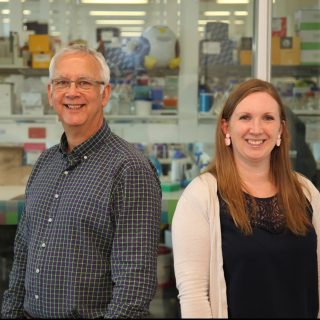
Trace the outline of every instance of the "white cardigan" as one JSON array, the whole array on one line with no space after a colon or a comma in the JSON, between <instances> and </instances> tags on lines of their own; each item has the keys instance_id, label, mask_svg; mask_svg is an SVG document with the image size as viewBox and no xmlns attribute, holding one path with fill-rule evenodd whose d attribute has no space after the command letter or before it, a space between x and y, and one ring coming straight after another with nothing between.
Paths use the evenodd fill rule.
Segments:
<instances>
[{"instance_id":1,"label":"white cardigan","mask_svg":"<svg viewBox=\"0 0 320 320\"><path fill-rule=\"evenodd\" d=\"M228 309L227 302L226 285L223 268L222 245L220 225L219 203L217 195L217 182L211 173L204 173L192 181L184 191L178 202L173 218L172 225L172 236L175 274L181 308L181 314L183 318L228 318ZM301 176L301 181L310 190L311 198L305 193L311 203L313 210L313 223L317 236L318 276L320 280L320 193L309 180ZM318 288L320 288L320 283L318 279Z\"/></svg>"}]
</instances>

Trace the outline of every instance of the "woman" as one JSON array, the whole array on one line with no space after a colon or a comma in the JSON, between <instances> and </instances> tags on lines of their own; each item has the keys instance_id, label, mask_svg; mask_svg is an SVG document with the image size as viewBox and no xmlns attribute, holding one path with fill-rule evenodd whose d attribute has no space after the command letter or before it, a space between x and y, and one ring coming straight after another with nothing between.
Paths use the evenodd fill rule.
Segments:
<instances>
[{"instance_id":1,"label":"woman","mask_svg":"<svg viewBox=\"0 0 320 320\"><path fill-rule=\"evenodd\" d=\"M182 317L193 318L262 317L260 318L299 317L303 318L317 317L319 308L318 281L318 264L320 219L320 194L310 181L292 170L289 155L289 138L284 107L276 90L270 83L256 79L251 79L239 85L230 95L224 106L217 123L216 134L216 154L207 171L193 180L185 190L178 203L174 216L172 225L174 264Z\"/></svg>"}]
</instances>

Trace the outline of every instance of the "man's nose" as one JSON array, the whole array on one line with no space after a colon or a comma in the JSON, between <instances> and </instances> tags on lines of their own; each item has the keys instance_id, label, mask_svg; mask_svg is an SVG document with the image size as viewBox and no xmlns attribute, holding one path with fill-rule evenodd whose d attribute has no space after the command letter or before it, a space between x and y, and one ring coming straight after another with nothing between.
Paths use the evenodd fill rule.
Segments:
<instances>
[{"instance_id":1,"label":"man's nose","mask_svg":"<svg viewBox=\"0 0 320 320\"><path fill-rule=\"evenodd\" d=\"M79 91L77 87L76 82L71 82L69 87L67 89L66 93L70 95L74 95L79 94Z\"/></svg>"}]
</instances>

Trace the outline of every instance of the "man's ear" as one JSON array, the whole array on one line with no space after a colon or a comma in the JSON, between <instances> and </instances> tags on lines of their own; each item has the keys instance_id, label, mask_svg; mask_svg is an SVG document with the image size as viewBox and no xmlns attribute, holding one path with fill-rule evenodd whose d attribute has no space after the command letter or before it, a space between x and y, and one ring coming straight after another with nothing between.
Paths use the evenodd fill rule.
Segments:
<instances>
[{"instance_id":1,"label":"man's ear","mask_svg":"<svg viewBox=\"0 0 320 320\"><path fill-rule=\"evenodd\" d=\"M51 106L53 105L52 100L52 85L49 83L48 82L47 89L47 93L49 105Z\"/></svg>"},{"instance_id":2,"label":"man's ear","mask_svg":"<svg viewBox=\"0 0 320 320\"><path fill-rule=\"evenodd\" d=\"M111 88L110 84L109 84L105 86L103 91L102 94L102 103L104 107L108 102L110 97L111 92Z\"/></svg>"}]
</instances>

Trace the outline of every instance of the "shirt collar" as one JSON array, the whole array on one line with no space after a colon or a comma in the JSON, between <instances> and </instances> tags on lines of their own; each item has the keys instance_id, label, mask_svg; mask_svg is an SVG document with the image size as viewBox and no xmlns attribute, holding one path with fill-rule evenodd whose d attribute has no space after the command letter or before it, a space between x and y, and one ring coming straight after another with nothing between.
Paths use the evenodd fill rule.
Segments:
<instances>
[{"instance_id":1,"label":"shirt collar","mask_svg":"<svg viewBox=\"0 0 320 320\"><path fill-rule=\"evenodd\" d=\"M83 158L83 157L87 157L98 149L102 143L104 143L105 139L111 135L111 131L105 120L104 120L102 125L100 129L92 136L88 139L79 145L74 148L70 153L67 152L68 144L67 138L65 132L62 135L60 141L59 149L62 154L68 158L71 162L79 160Z\"/></svg>"}]
</instances>

